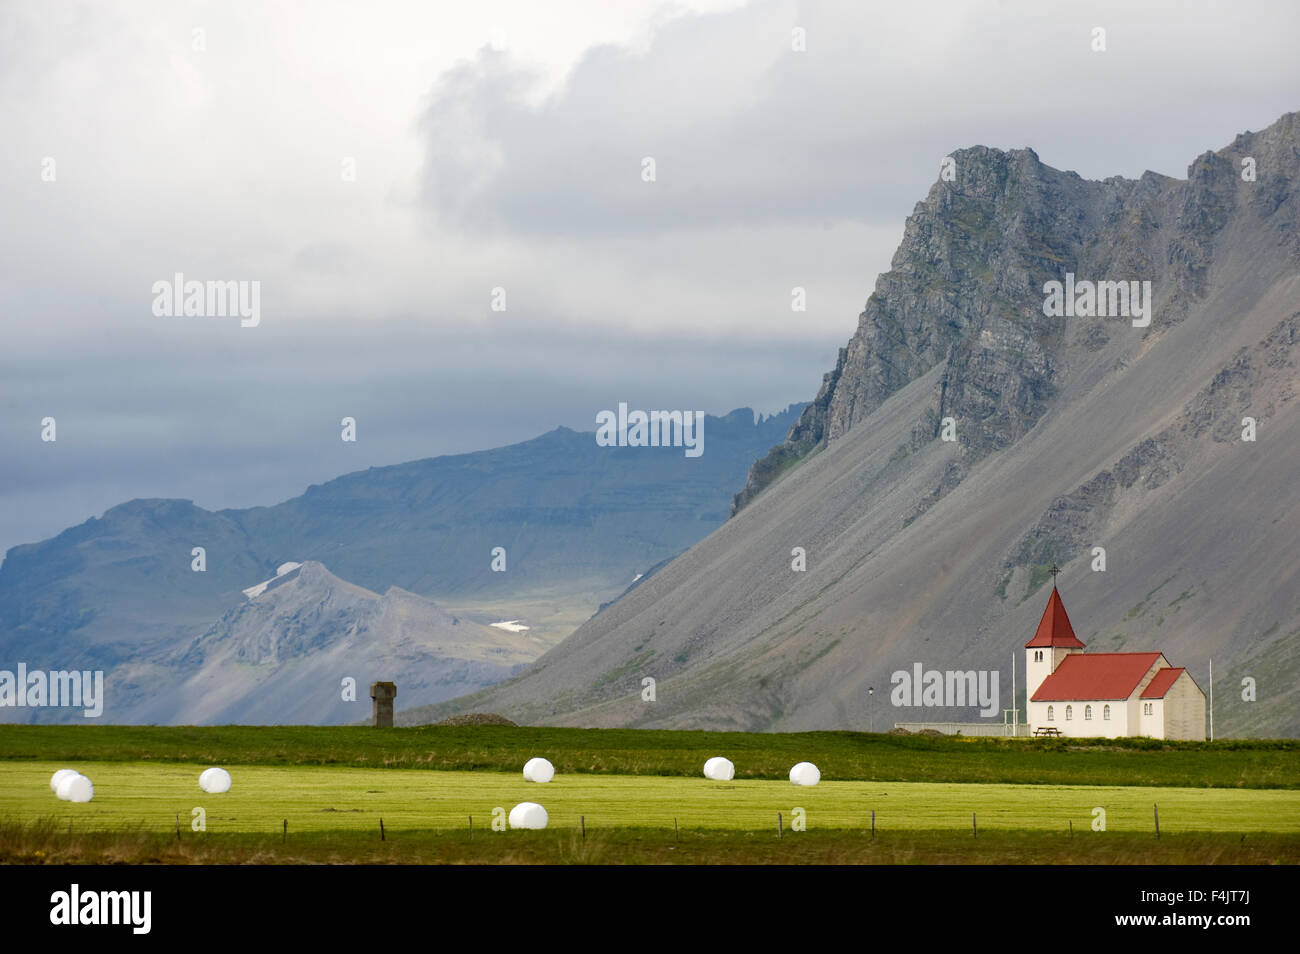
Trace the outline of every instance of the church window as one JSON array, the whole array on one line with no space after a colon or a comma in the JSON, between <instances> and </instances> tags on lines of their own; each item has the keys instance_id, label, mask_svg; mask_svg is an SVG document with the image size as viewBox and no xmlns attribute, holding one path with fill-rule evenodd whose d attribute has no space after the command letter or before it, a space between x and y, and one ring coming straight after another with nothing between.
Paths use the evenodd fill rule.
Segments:
<instances>
[{"instance_id":1,"label":"church window","mask_svg":"<svg viewBox=\"0 0 1300 954\"><path fill-rule=\"evenodd\" d=\"M1067 705L1065 709L1065 720L1072 720L1072 706Z\"/></svg>"},{"instance_id":2,"label":"church window","mask_svg":"<svg viewBox=\"0 0 1300 954\"><path fill-rule=\"evenodd\" d=\"M1111 716L1111 708L1108 704L1103 707L1103 720L1110 720Z\"/></svg>"},{"instance_id":3,"label":"church window","mask_svg":"<svg viewBox=\"0 0 1300 954\"><path fill-rule=\"evenodd\" d=\"M1084 712L1084 720L1092 720L1092 709L1091 705L1086 705Z\"/></svg>"},{"instance_id":4,"label":"church window","mask_svg":"<svg viewBox=\"0 0 1300 954\"><path fill-rule=\"evenodd\" d=\"M1054 706L1049 705L1047 709L1047 721L1054 721Z\"/></svg>"}]
</instances>

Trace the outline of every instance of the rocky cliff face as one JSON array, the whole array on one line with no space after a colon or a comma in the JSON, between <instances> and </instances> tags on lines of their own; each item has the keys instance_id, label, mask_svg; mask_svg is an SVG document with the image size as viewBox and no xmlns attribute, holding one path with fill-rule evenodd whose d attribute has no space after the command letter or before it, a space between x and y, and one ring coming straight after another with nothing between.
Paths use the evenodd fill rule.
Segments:
<instances>
[{"instance_id":1,"label":"rocky cliff face","mask_svg":"<svg viewBox=\"0 0 1300 954\"><path fill-rule=\"evenodd\" d=\"M1292 114L1193 160L1183 181L1154 174L1094 182L1044 166L1030 150L965 149L953 154L955 177L937 182L910 218L890 271L880 277L847 347L784 441L755 464L726 524L611 605L518 676L473 698L406 714L410 722L466 708L491 709L520 720L568 724L789 730L884 727L896 721L972 720L969 709L897 709L887 698L892 672L913 667L1000 670L1003 707L1010 707L1011 664L1037 623L1052 562L1076 630L1091 650L1160 650L1204 686L1211 657L1216 677L1235 681L1217 695L1216 732L1300 734L1300 602L1293 540L1300 535L1300 491L1293 450L1300 442L1296 339L1300 314L1300 116ZM1046 283L1150 281L1154 306L1148 326L1109 313L1046 314ZM657 679L657 702L643 703L638 690L645 675ZM1268 687L1251 703L1238 690L1247 676Z\"/></svg>"},{"instance_id":2,"label":"rocky cliff face","mask_svg":"<svg viewBox=\"0 0 1300 954\"><path fill-rule=\"evenodd\" d=\"M1114 333L1114 320L1101 316L1075 323L1067 342L1065 323L1042 312L1043 285L1072 273L1082 280L1148 280L1158 289L1161 324L1146 333L1159 334L1205 294L1209 266L1222 232L1242 201L1260 218L1270 218L1293 192L1296 170L1293 113L1264 133L1243 135L1227 150L1206 153L1192 163L1186 181L1147 173L1136 181L1115 177L1097 183L1043 165L1031 149L1004 152L979 146L954 152L953 181L938 181L907 220L903 241L859 318L858 328L786 439L753 465L746 486L733 500L732 516L800 460L848 432L898 390L939 365L944 370L930 390L928 406L905 450L911 451L935 437L944 416L960 417L962 454L936 490L946 493L977 460L1016 441L1040 419L1053 395L1063 351L1071 345L1098 352ZM1250 155L1269 181L1242 194L1239 160Z\"/></svg>"}]
</instances>

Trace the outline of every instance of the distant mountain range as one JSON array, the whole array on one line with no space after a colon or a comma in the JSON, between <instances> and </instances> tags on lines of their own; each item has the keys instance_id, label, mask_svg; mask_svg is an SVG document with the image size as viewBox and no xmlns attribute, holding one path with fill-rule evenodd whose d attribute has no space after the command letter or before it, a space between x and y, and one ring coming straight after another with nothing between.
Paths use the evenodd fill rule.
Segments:
<instances>
[{"instance_id":1,"label":"distant mountain range","mask_svg":"<svg viewBox=\"0 0 1300 954\"><path fill-rule=\"evenodd\" d=\"M330 721L365 717L339 704L339 678L400 678L398 704L428 702L491 683L555 643L650 569L687 548L727 519L730 497L755 458L783 439L803 407L796 404L780 414L757 418L748 407L704 420L704 455L688 458L679 447L603 447L592 433L559 428L532 440L499 449L423 460L348 474L275 506L210 512L184 500L132 500L42 543L12 547L0 568L0 665L106 671L105 721ZM68 711L0 708L0 720L69 719ZM243 591L271 578L286 561L304 565L251 601ZM516 634L484 624L518 618L529 628ZM504 572L492 570L496 547L504 549ZM205 569L194 571L195 547L204 548Z\"/></svg>"},{"instance_id":2,"label":"distant mountain range","mask_svg":"<svg viewBox=\"0 0 1300 954\"><path fill-rule=\"evenodd\" d=\"M1206 688L1213 659L1217 734L1300 734L1300 412L1300 117L1293 114L1192 161L1185 181L1152 173L1094 181L1044 165L1032 150L962 149L906 222L904 238L820 391L781 444L757 461L732 505L732 519L583 626L520 675L466 699L400 714L409 723L471 709L495 711L525 723L765 730L889 727L894 721L974 720L973 710L897 708L890 702L891 673L919 664L942 670L997 669L1010 708L1011 667L1042 613L1052 564L1061 565L1060 589L1080 637L1094 650L1159 650ZM1129 294L1153 293L1150 322L1120 309L1119 282ZM1079 292L1065 312L1051 300L1053 283ZM654 702L641 695L645 677L657 680Z\"/></svg>"},{"instance_id":3,"label":"distant mountain range","mask_svg":"<svg viewBox=\"0 0 1300 954\"><path fill-rule=\"evenodd\" d=\"M479 624L445 613L430 600L392 586L382 596L333 576L321 563L309 561L272 580L272 585L234 608L192 640L175 647L155 646L114 667L107 691L113 720L149 723L279 723L312 724L356 721L370 717L369 685L376 680L399 680L399 699L414 704L441 701L501 680L539 654L538 641L526 634ZM351 699L346 699L347 680L352 679Z\"/></svg>"}]
</instances>

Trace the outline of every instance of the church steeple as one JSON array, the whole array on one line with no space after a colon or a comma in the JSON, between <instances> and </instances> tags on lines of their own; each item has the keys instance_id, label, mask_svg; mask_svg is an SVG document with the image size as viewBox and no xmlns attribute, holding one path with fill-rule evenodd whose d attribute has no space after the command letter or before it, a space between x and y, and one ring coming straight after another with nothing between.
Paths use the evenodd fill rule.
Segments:
<instances>
[{"instance_id":1,"label":"church steeple","mask_svg":"<svg viewBox=\"0 0 1300 954\"><path fill-rule=\"evenodd\" d=\"M1026 654L1026 699L1031 699L1035 691L1069 654L1084 651L1084 644L1075 634L1058 591L1054 585L1046 607L1034 636L1025 646Z\"/></svg>"},{"instance_id":2,"label":"church steeple","mask_svg":"<svg viewBox=\"0 0 1300 954\"><path fill-rule=\"evenodd\" d=\"M1025 648L1083 649L1085 645L1075 634L1058 591L1054 586L1047 605L1034 636L1029 642L1025 644Z\"/></svg>"}]
</instances>

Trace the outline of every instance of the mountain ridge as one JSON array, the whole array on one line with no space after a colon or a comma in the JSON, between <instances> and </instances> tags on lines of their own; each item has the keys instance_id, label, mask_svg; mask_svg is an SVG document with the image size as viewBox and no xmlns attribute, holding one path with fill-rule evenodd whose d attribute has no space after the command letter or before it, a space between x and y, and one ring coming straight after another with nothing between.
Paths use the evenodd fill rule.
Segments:
<instances>
[{"instance_id":1,"label":"mountain ridge","mask_svg":"<svg viewBox=\"0 0 1300 954\"><path fill-rule=\"evenodd\" d=\"M753 459L785 434L800 405L782 413L761 417L742 407L722 417L706 416L705 456L686 459L679 448L599 447L594 434L561 427L512 446L361 470L309 487L302 495L272 506L208 511L187 500L136 497L45 541L11 548L0 568L0 654L38 665L98 669L111 670L192 639L245 600L244 589L271 579L284 560L322 563L349 584L386 596L392 587L452 606L479 623L523 617L543 646L552 645L650 567L679 552L726 518L728 497ZM504 573L492 570L496 546L505 549ZM196 546L204 548L202 572L197 572Z\"/></svg>"},{"instance_id":2,"label":"mountain ridge","mask_svg":"<svg viewBox=\"0 0 1300 954\"><path fill-rule=\"evenodd\" d=\"M234 607L186 645L164 647L138 656L114 670L105 717L113 722L170 721L183 723L310 724L354 722L368 716L368 685L400 674L404 698L432 703L500 680L541 651L534 638L456 618L424 598L392 586L383 596L339 578L318 562L308 561L278 578L280 583ZM353 680L352 700L344 699L344 679Z\"/></svg>"},{"instance_id":3,"label":"mountain ridge","mask_svg":"<svg viewBox=\"0 0 1300 954\"><path fill-rule=\"evenodd\" d=\"M1294 644L1300 621L1288 534L1300 533L1300 500L1287 452L1300 438L1296 410L1295 312L1300 296L1300 124L1291 112L1269 127L1191 161L1186 181L1151 174L1091 181L1041 165L1033 151L958 150L955 182L938 181L910 218L890 271L881 276L848 344L783 443L755 464L727 522L518 675L470 698L401 714L417 722L471 705L546 724L787 730L880 727L888 720L969 720L961 711L898 712L883 698L892 670L913 665L1001 669L1006 708L1010 661L1032 632L1048 564L1062 561L1061 588L1081 636L1093 650L1162 649L1174 665L1190 665L1200 683L1213 656L1216 675L1241 681L1258 664L1271 684L1254 707L1229 689L1220 695L1219 729L1299 733ZM1145 329L1113 316L1048 317L1045 286L1069 272L1090 280L1150 280L1156 316ZM657 679L657 702L642 703L637 686L645 675ZM1244 416L1258 420L1259 440L1240 440ZM1096 545L1108 551L1106 571L1092 571ZM806 572L791 570L794 547L806 550ZM952 418L957 440L942 440L943 418ZM1258 165L1257 180L1241 176L1247 157Z\"/></svg>"}]
</instances>

